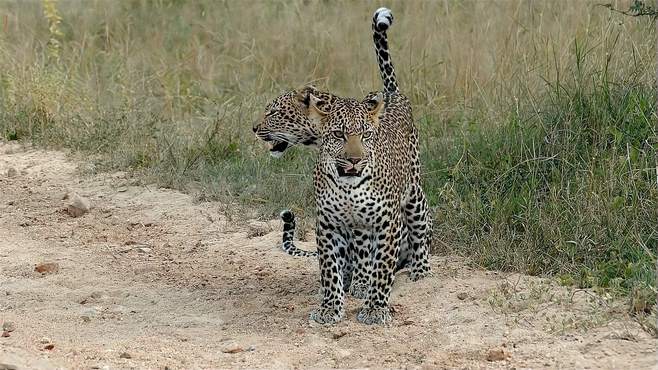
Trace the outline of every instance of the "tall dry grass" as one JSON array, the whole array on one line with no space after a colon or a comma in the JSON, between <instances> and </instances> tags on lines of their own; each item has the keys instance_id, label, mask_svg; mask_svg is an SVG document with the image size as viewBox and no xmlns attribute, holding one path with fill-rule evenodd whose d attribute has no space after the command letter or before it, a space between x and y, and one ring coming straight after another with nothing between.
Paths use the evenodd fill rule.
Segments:
<instances>
[{"instance_id":1,"label":"tall dry grass","mask_svg":"<svg viewBox=\"0 0 658 370\"><path fill-rule=\"evenodd\" d=\"M445 1L392 1L386 4L396 15L389 37L401 89L410 97L422 136L425 187L437 212L437 252L466 254L482 266L541 274L557 273L564 282L625 292L655 290L654 264L658 241L658 187L656 178L655 31L650 20L616 14L592 1ZM273 161L251 133L251 125L266 103L282 91L310 82L344 96L361 96L380 87L370 34L370 16L380 2L123 0L0 2L0 133L7 139L32 140L38 144L84 152L97 170L129 169L136 179L194 192L201 199L220 199L227 204L239 203L269 217L285 206L311 217L311 171L314 153L301 149L289 151L284 160ZM624 10L630 2L614 1L612 6Z\"/></svg>"}]
</instances>

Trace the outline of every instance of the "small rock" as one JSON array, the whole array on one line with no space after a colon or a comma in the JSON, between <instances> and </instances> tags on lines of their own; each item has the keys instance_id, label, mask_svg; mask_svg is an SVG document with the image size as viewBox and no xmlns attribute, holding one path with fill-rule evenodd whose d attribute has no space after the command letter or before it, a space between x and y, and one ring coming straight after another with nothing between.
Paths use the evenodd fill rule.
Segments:
<instances>
[{"instance_id":1,"label":"small rock","mask_svg":"<svg viewBox=\"0 0 658 370\"><path fill-rule=\"evenodd\" d=\"M51 341L48 337L45 337L41 338L39 342L42 344L47 344L51 342Z\"/></svg>"},{"instance_id":2,"label":"small rock","mask_svg":"<svg viewBox=\"0 0 658 370\"><path fill-rule=\"evenodd\" d=\"M332 333L332 338L336 340L346 335L348 333L344 331L339 331L341 332L336 332Z\"/></svg>"},{"instance_id":3,"label":"small rock","mask_svg":"<svg viewBox=\"0 0 658 370\"><path fill-rule=\"evenodd\" d=\"M97 316L100 311L99 308L95 307L86 307L80 311L81 316L84 318L84 317L88 317L90 318L96 316Z\"/></svg>"},{"instance_id":4,"label":"small rock","mask_svg":"<svg viewBox=\"0 0 658 370\"><path fill-rule=\"evenodd\" d=\"M73 192L69 197L70 202L67 206L66 211L73 217L79 217L87 213L90 209L90 202L85 198Z\"/></svg>"},{"instance_id":5,"label":"small rock","mask_svg":"<svg viewBox=\"0 0 658 370\"><path fill-rule=\"evenodd\" d=\"M127 359L131 359L132 357L129 353L125 352L124 352L119 355L119 358Z\"/></svg>"},{"instance_id":6,"label":"small rock","mask_svg":"<svg viewBox=\"0 0 658 370\"><path fill-rule=\"evenodd\" d=\"M18 369L17 366L9 364L1 363L0 364L0 370L16 370Z\"/></svg>"},{"instance_id":7,"label":"small rock","mask_svg":"<svg viewBox=\"0 0 658 370\"><path fill-rule=\"evenodd\" d=\"M4 322L2 326L3 331L11 332L15 331L15 324L12 322L6 321L8 322Z\"/></svg>"},{"instance_id":8,"label":"small rock","mask_svg":"<svg viewBox=\"0 0 658 370\"><path fill-rule=\"evenodd\" d=\"M10 167L7 171L6 175L10 178L16 177L18 175L18 171L13 167Z\"/></svg>"},{"instance_id":9,"label":"small rock","mask_svg":"<svg viewBox=\"0 0 658 370\"><path fill-rule=\"evenodd\" d=\"M96 317L101 310L103 308L99 307L86 307L81 310L80 311L80 316L84 322L90 322L92 318Z\"/></svg>"},{"instance_id":10,"label":"small rock","mask_svg":"<svg viewBox=\"0 0 658 370\"><path fill-rule=\"evenodd\" d=\"M113 305L107 309L107 312L117 315L121 315L126 314L130 311L124 306L120 305Z\"/></svg>"},{"instance_id":11,"label":"small rock","mask_svg":"<svg viewBox=\"0 0 658 370\"><path fill-rule=\"evenodd\" d=\"M255 346L251 345L247 348L247 350L245 351L252 352L256 350Z\"/></svg>"},{"instance_id":12,"label":"small rock","mask_svg":"<svg viewBox=\"0 0 658 370\"><path fill-rule=\"evenodd\" d=\"M138 250L138 251L142 253L149 253L151 252L151 248L147 247L141 247L136 249Z\"/></svg>"},{"instance_id":13,"label":"small rock","mask_svg":"<svg viewBox=\"0 0 658 370\"><path fill-rule=\"evenodd\" d=\"M7 331L3 331L1 335L0 336L1 337L10 337L10 333Z\"/></svg>"},{"instance_id":14,"label":"small rock","mask_svg":"<svg viewBox=\"0 0 658 370\"><path fill-rule=\"evenodd\" d=\"M56 263L48 262L49 263L45 263L37 264L35 267L34 271L35 271L44 275L58 272L60 266Z\"/></svg>"},{"instance_id":15,"label":"small rock","mask_svg":"<svg viewBox=\"0 0 658 370\"><path fill-rule=\"evenodd\" d=\"M486 359L486 360L491 362L496 361L501 361L507 359L509 356L508 352L507 354L503 349L490 349L488 353Z\"/></svg>"},{"instance_id":16,"label":"small rock","mask_svg":"<svg viewBox=\"0 0 658 370\"><path fill-rule=\"evenodd\" d=\"M234 354L237 353L244 352L244 349L236 345L230 345L226 347L224 347L221 351L224 353Z\"/></svg>"},{"instance_id":17,"label":"small rock","mask_svg":"<svg viewBox=\"0 0 658 370\"><path fill-rule=\"evenodd\" d=\"M468 294L465 292L461 292L457 294L457 298L460 300L466 300L464 299L468 298Z\"/></svg>"},{"instance_id":18,"label":"small rock","mask_svg":"<svg viewBox=\"0 0 658 370\"><path fill-rule=\"evenodd\" d=\"M44 350L53 350L55 346L55 345L51 343L49 344L48 344L44 346Z\"/></svg>"}]
</instances>

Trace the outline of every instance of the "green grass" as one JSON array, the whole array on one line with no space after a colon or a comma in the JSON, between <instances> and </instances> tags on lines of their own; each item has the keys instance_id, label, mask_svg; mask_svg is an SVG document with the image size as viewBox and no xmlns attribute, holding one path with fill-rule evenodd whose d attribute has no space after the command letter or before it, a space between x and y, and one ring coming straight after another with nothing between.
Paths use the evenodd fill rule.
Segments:
<instances>
[{"instance_id":1,"label":"green grass","mask_svg":"<svg viewBox=\"0 0 658 370\"><path fill-rule=\"evenodd\" d=\"M396 18L390 41L402 90L410 97L421 133L425 188L436 211L434 253L467 255L474 263L487 268L557 276L567 284L655 298L655 271L658 242L658 161L656 151L655 29L649 19L625 17L586 1L394 2L390 4ZM310 82L345 96L361 96L380 87L370 36L370 14L380 4L316 2L231 2L167 0L55 2L59 14L44 15L40 1L6 1L0 4L0 134L7 140L21 140L83 154L97 171L129 170L136 180L195 193L199 200L218 200L230 207L251 208L264 217L273 217L283 208L291 207L306 218L313 216L311 175L315 153L301 148L290 150L282 160L271 159L250 130L266 103L282 91ZM60 15L61 21L52 32L48 25Z\"/></svg>"},{"instance_id":2,"label":"green grass","mask_svg":"<svg viewBox=\"0 0 658 370\"><path fill-rule=\"evenodd\" d=\"M455 249L472 257L482 266L506 270L520 270L533 274L555 273L563 276L563 280L584 287L599 286L627 290L639 285L653 286L655 279L655 257L658 244L658 189L656 179L656 157L655 90L630 79L619 84L612 84L603 73L592 76L586 85L551 86L535 111L514 112L494 129L463 132L457 145L446 147L429 145L439 134L428 133L424 154L426 169L433 176L426 176L427 189L441 189L435 193L439 223L437 230L438 248L445 254Z\"/></svg>"}]
</instances>

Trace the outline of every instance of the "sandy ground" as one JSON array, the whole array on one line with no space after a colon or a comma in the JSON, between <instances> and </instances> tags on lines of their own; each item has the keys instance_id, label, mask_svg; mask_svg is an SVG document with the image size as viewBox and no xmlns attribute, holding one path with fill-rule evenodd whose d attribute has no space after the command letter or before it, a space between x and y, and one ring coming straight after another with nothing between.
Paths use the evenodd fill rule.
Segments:
<instances>
[{"instance_id":1,"label":"sandy ground","mask_svg":"<svg viewBox=\"0 0 658 370\"><path fill-rule=\"evenodd\" d=\"M548 280L472 269L456 258L433 257L435 276L413 284L403 273L397 276L393 297L394 321L389 327L365 326L355 320L360 301L350 298L346 318L335 326L323 326L308 322L307 315L317 302L318 274L316 261L289 257L276 248L280 235L280 222L229 221L216 203L195 204L190 196L166 189L133 186L123 173L80 177L78 165L59 152L48 152L0 143L0 322L5 323L7 337L0 337L0 369L109 368L191 369L196 368L558 368L653 368L656 363L656 341L627 316L625 306L587 291L571 291ZM64 211L68 200L61 199L70 189L91 200L93 209L81 217L73 218ZM43 274L34 271L37 263L56 263L59 271ZM313 243L301 243L307 249L313 248Z\"/></svg>"}]
</instances>

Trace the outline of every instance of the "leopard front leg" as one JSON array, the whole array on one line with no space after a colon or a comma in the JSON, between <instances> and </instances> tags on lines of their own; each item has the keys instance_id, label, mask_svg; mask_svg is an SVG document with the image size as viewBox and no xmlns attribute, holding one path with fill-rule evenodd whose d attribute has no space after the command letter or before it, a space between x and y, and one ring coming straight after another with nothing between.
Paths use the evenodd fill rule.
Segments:
<instances>
[{"instance_id":1,"label":"leopard front leg","mask_svg":"<svg viewBox=\"0 0 658 370\"><path fill-rule=\"evenodd\" d=\"M423 278L431 275L431 268L429 262L429 250L431 245L432 231L432 219L425 194L419 184L412 186L408 197L406 203L403 208L404 210L405 223L409 232L408 240L409 246L407 266L410 271L410 280L417 281Z\"/></svg>"},{"instance_id":2,"label":"leopard front leg","mask_svg":"<svg viewBox=\"0 0 658 370\"><path fill-rule=\"evenodd\" d=\"M367 296L370 284L371 269L370 244L370 233L368 230L354 229L352 241L350 248L349 259L354 267L351 284L349 291L352 296L359 299L365 299Z\"/></svg>"},{"instance_id":3,"label":"leopard front leg","mask_svg":"<svg viewBox=\"0 0 658 370\"><path fill-rule=\"evenodd\" d=\"M367 300L357 316L357 320L366 324L385 324L392 319L389 306L389 302L395 275L395 269L401 242L402 234L402 220L398 207L396 211L392 211L392 217L388 220L384 220L379 225L374 225L372 243L372 270Z\"/></svg>"},{"instance_id":4,"label":"leopard front leg","mask_svg":"<svg viewBox=\"0 0 658 370\"><path fill-rule=\"evenodd\" d=\"M319 307L310 313L310 319L323 324L332 324L337 322L344 316L344 305L345 293L343 287L343 275L340 267L345 265L341 260L345 258L345 254L341 255L341 250L344 251L348 244L347 238L338 231L335 225L333 225L321 215L318 215L316 226L316 237L318 249L318 257L321 279L321 286L322 300Z\"/></svg>"}]
</instances>

